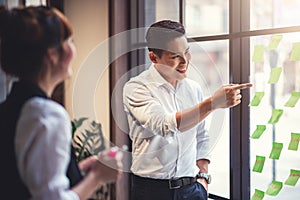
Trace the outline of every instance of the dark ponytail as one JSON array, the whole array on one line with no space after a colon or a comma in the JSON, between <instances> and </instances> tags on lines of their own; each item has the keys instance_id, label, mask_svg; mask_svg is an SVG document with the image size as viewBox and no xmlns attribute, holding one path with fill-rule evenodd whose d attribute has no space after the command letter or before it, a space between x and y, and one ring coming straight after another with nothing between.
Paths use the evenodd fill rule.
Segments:
<instances>
[{"instance_id":1,"label":"dark ponytail","mask_svg":"<svg viewBox=\"0 0 300 200\"><path fill-rule=\"evenodd\" d=\"M42 70L44 57L49 47L54 47L61 48L62 42L66 39L71 36L72 32L70 24L65 19L60 16L58 11L51 8L42 6L34 7L16 8L9 10L1 8L0 20L1 26L1 67L7 74L18 77L22 79L30 79L36 76Z\"/></svg>"}]
</instances>

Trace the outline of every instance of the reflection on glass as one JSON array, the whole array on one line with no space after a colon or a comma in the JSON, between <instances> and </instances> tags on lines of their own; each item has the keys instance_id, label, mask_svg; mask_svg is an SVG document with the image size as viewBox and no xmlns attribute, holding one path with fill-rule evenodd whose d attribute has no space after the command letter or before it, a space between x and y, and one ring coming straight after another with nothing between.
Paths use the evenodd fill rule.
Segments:
<instances>
[{"instance_id":1,"label":"reflection on glass","mask_svg":"<svg viewBox=\"0 0 300 200\"><path fill-rule=\"evenodd\" d=\"M229 27L228 29L229 11L228 13L229 7L229 1L223 0L186 0L185 9L185 17L184 22L187 29L187 36L197 36L228 33Z\"/></svg>"},{"instance_id":2,"label":"reflection on glass","mask_svg":"<svg viewBox=\"0 0 300 200\"><path fill-rule=\"evenodd\" d=\"M293 50L293 44L300 41L300 33L290 33L288 34L283 34L281 40L276 48L267 48L274 38L274 35L269 35L254 37L251 38L251 53L253 54L255 45L264 45L264 54L263 61L259 62L250 61L251 81L254 85L250 90L250 98L253 98L257 92L264 92L264 96L259 105L250 107L250 134L254 132L258 125L265 125L267 130L257 139L250 138L250 168L254 167L256 160L256 156L265 156L266 158L263 170L259 173L251 171L251 196L254 196L256 190L260 190L266 192L273 181L284 183L289 176L291 169L299 170L300 162L300 153L289 149L289 145L291 141L291 133L300 133L300 128L299 124L300 118L299 112L300 104L296 104L292 107L285 106L293 94L300 91L300 61L291 59L291 53ZM292 187L283 183L282 189L273 197L265 193L264 199L269 199L288 200L297 199L300 195L300 183ZM274 110L282 110L283 112L278 122L272 124L268 123L270 116L274 115ZM278 67L283 68L278 80L273 83L268 82L272 75L272 71ZM277 159L270 158L269 156L272 150L281 151ZM273 146L274 143L282 143L282 150L278 147Z\"/></svg>"},{"instance_id":3,"label":"reflection on glass","mask_svg":"<svg viewBox=\"0 0 300 200\"><path fill-rule=\"evenodd\" d=\"M251 26L251 30L256 29L276 28L280 27L295 26L300 26L300 11L299 13L300 5L300 0L266 0L262 1L262 0L250 0L251 14L250 18Z\"/></svg>"},{"instance_id":4,"label":"reflection on glass","mask_svg":"<svg viewBox=\"0 0 300 200\"><path fill-rule=\"evenodd\" d=\"M149 26L156 21L167 19L177 21L179 21L179 0L149 0L145 1L145 22L146 26Z\"/></svg>"},{"instance_id":5,"label":"reflection on glass","mask_svg":"<svg viewBox=\"0 0 300 200\"><path fill-rule=\"evenodd\" d=\"M228 84L229 78L229 44L227 40L225 41L195 42L189 43L191 54L191 59L188 72L188 76L192 79L196 81L201 85L205 98L211 95L224 84ZM209 166L209 171L212 175L212 177L216 177L209 186L209 192L213 194L227 198L230 196L230 188L229 154L229 110L227 109L220 110L212 113L206 120L206 126L211 138L211 147L212 151L211 156L211 162Z\"/></svg>"}]
</instances>

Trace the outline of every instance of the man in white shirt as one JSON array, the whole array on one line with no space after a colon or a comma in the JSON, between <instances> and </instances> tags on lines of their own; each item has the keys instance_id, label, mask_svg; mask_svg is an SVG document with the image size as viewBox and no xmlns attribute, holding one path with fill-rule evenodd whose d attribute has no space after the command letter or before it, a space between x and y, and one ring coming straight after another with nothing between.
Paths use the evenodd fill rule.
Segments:
<instances>
[{"instance_id":1,"label":"man in white shirt","mask_svg":"<svg viewBox=\"0 0 300 200\"><path fill-rule=\"evenodd\" d=\"M193 200L202 200L207 199L208 183L210 183L210 176L208 172L208 165L210 161L209 148L209 136L205 128L204 120L214 109L232 107L238 105L241 101L240 89L251 87L253 84L232 84L222 87L211 97L204 100L199 84L187 78L188 65L191 56L183 25L177 22L166 20L162 20L151 25L147 32L146 38L149 51L149 57L152 62L150 68L139 75L129 80L124 86L123 95L124 108L127 116L130 130L129 134L132 141L132 163L131 170L133 174L132 185L132 192L133 200L180 200L184 199Z\"/></svg>"}]
</instances>

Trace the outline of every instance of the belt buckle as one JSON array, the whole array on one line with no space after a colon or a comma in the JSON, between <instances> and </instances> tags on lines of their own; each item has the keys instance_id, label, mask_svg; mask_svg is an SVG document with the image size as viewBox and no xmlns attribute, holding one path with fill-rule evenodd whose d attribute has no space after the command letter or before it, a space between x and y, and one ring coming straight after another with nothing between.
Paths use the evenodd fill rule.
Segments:
<instances>
[{"instance_id":1,"label":"belt buckle","mask_svg":"<svg viewBox=\"0 0 300 200\"><path fill-rule=\"evenodd\" d=\"M179 185L175 186L172 185L172 181L177 180L179 179L171 179L167 182L169 182L169 189L178 189L182 186Z\"/></svg>"}]
</instances>

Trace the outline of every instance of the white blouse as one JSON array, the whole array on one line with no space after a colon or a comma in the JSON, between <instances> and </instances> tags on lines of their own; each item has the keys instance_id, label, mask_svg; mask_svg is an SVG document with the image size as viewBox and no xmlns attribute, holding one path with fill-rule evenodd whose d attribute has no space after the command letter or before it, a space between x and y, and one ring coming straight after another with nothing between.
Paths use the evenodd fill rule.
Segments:
<instances>
[{"instance_id":1,"label":"white blouse","mask_svg":"<svg viewBox=\"0 0 300 200\"><path fill-rule=\"evenodd\" d=\"M20 117L17 123L15 143L17 163L20 175L30 192L33 200L77 200L79 199L78 195L69 189L69 180L66 175L66 173L70 159L71 143L71 123L68 114L62 106L52 100L36 97L27 101L24 105L21 111Z\"/></svg>"}]
</instances>

